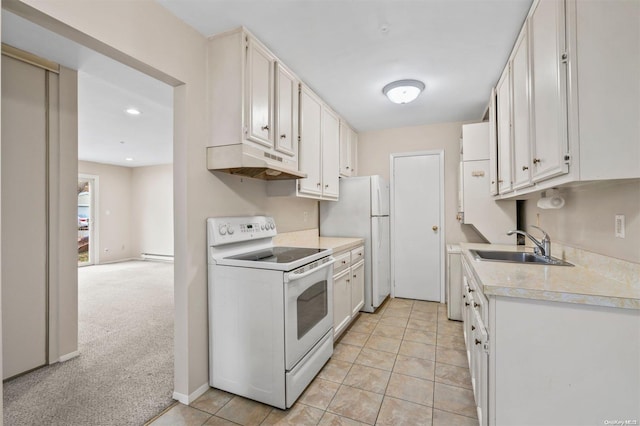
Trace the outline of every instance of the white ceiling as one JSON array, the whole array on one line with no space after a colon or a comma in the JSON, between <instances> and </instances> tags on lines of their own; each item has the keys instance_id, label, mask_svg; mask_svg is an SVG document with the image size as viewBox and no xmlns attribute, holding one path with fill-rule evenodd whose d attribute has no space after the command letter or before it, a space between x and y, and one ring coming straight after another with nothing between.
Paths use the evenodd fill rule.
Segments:
<instances>
[{"instance_id":1,"label":"white ceiling","mask_svg":"<svg viewBox=\"0 0 640 426\"><path fill-rule=\"evenodd\" d=\"M307 84L359 131L447 122L480 120L487 105L491 87L497 82L532 0L159 0L155 0L206 37L244 25L265 44ZM170 163L172 159L172 88L143 74L3 10L2 15L2 41L79 71L79 158L85 160L128 166L137 166ZM414 103L402 105L393 104L382 95L382 87L391 81L408 78L424 81L426 90ZM136 106L144 112L141 116L131 117L123 112L128 106Z\"/></svg>"},{"instance_id":2,"label":"white ceiling","mask_svg":"<svg viewBox=\"0 0 640 426\"><path fill-rule=\"evenodd\" d=\"M229 0L155 0L207 37L243 25L268 47L322 98L359 131L480 119L488 103L491 87L496 84L531 4L532 0ZM426 90L414 103L403 105L392 104L382 94L383 85L399 79L417 79L426 83ZM384 25L389 30L385 33L380 30Z\"/></svg>"}]
</instances>

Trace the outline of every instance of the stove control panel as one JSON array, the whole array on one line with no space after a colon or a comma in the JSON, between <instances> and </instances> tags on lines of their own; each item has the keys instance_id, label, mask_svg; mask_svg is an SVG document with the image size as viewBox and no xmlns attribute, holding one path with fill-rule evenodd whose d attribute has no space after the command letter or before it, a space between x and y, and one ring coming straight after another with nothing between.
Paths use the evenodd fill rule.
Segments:
<instances>
[{"instance_id":1,"label":"stove control panel","mask_svg":"<svg viewBox=\"0 0 640 426\"><path fill-rule=\"evenodd\" d=\"M207 219L207 225L208 245L214 246L239 242L262 238L268 238L277 235L276 227L273 218L265 216L250 216L248 217L219 217Z\"/></svg>"}]
</instances>

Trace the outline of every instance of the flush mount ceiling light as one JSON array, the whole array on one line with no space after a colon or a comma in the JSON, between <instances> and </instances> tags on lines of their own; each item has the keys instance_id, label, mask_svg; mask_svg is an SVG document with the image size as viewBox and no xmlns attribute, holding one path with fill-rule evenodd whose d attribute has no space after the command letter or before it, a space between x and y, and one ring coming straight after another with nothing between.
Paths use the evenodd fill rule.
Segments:
<instances>
[{"instance_id":1,"label":"flush mount ceiling light","mask_svg":"<svg viewBox=\"0 0 640 426\"><path fill-rule=\"evenodd\" d=\"M126 109L125 112L131 115L132 115L136 116L141 114L141 111L136 108L131 107Z\"/></svg>"},{"instance_id":2,"label":"flush mount ceiling light","mask_svg":"<svg viewBox=\"0 0 640 426\"><path fill-rule=\"evenodd\" d=\"M420 81L407 79L408 80L400 80L387 84L382 91L389 99L391 101L398 104L405 104L411 102L416 99L425 87L424 83Z\"/></svg>"},{"instance_id":3,"label":"flush mount ceiling light","mask_svg":"<svg viewBox=\"0 0 640 426\"><path fill-rule=\"evenodd\" d=\"M131 157L126 157L125 160L131 162L129 161L133 161L135 159Z\"/></svg>"}]
</instances>

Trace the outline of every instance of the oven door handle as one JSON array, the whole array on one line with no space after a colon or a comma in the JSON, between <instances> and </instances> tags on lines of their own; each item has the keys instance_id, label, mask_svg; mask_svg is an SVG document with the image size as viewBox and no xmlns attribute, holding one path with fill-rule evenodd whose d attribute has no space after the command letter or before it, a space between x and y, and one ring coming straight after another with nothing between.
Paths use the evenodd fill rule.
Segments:
<instances>
[{"instance_id":1,"label":"oven door handle","mask_svg":"<svg viewBox=\"0 0 640 426\"><path fill-rule=\"evenodd\" d=\"M332 257L329 261L317 267L305 272L300 274L290 273L288 275L288 280L289 282L304 278L316 272L321 269L325 268L335 263L335 258Z\"/></svg>"}]
</instances>

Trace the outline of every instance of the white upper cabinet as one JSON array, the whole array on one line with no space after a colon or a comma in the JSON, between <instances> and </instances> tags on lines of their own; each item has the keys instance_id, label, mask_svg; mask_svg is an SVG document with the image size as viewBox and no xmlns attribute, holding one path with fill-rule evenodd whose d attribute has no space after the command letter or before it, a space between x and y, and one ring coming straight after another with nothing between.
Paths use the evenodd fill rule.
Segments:
<instances>
[{"instance_id":1,"label":"white upper cabinet","mask_svg":"<svg viewBox=\"0 0 640 426\"><path fill-rule=\"evenodd\" d=\"M564 156L568 154L566 88L566 63L564 3L560 1L544 1L535 4L529 19L529 28L531 56L531 77L532 133L531 153L532 161L532 177L534 182L567 173L569 168Z\"/></svg>"},{"instance_id":2,"label":"white upper cabinet","mask_svg":"<svg viewBox=\"0 0 640 426\"><path fill-rule=\"evenodd\" d=\"M274 104L273 100L274 86L274 69L275 59L266 49L261 46L252 38L248 38L247 45L247 100L246 104L248 116L248 138L253 141L264 145L268 147L273 147L273 128Z\"/></svg>"},{"instance_id":3,"label":"white upper cabinet","mask_svg":"<svg viewBox=\"0 0 640 426\"><path fill-rule=\"evenodd\" d=\"M500 195L512 190L512 145L511 122L511 67L509 63L503 73L496 87L497 97L497 139L498 161L498 188Z\"/></svg>"},{"instance_id":4,"label":"white upper cabinet","mask_svg":"<svg viewBox=\"0 0 640 426\"><path fill-rule=\"evenodd\" d=\"M575 1L567 1L567 25L570 38L568 57L570 92L569 107L570 167L573 176L576 161L579 156L579 180L591 180L640 178L640 9L640 1Z\"/></svg>"},{"instance_id":5,"label":"white upper cabinet","mask_svg":"<svg viewBox=\"0 0 640 426\"><path fill-rule=\"evenodd\" d=\"M640 2L616 0L606 1L584 1L570 0L558 1L534 0L527 19L496 89L497 93L498 170L499 194L509 198L574 182L640 178L640 77ZM512 182L506 180L510 170ZM512 127L508 134L507 121ZM508 82L511 76L510 94Z\"/></svg>"},{"instance_id":6,"label":"white upper cabinet","mask_svg":"<svg viewBox=\"0 0 640 426\"><path fill-rule=\"evenodd\" d=\"M210 170L269 180L274 179L294 179L305 175L299 171L297 153L298 129L298 79L264 46L242 27L229 32L212 37L208 41L208 77L209 129L210 139L207 150L207 166Z\"/></svg>"},{"instance_id":7,"label":"white upper cabinet","mask_svg":"<svg viewBox=\"0 0 640 426\"><path fill-rule=\"evenodd\" d=\"M513 189L518 189L531 185L530 158L530 122L529 115L530 111L529 106L529 65L527 28L526 30L526 23L516 43L513 57L511 61L512 85L512 119L513 155Z\"/></svg>"},{"instance_id":8,"label":"white upper cabinet","mask_svg":"<svg viewBox=\"0 0 640 426\"><path fill-rule=\"evenodd\" d=\"M276 63L276 103L277 107L275 120L276 124L275 133L275 149L280 152L292 156L297 156L298 144L297 138L298 132L298 81L294 76L279 63Z\"/></svg>"},{"instance_id":9,"label":"white upper cabinet","mask_svg":"<svg viewBox=\"0 0 640 426\"><path fill-rule=\"evenodd\" d=\"M340 141L339 145L340 155L340 176L348 177L356 175L357 136L357 134L344 120L340 120Z\"/></svg>"},{"instance_id":10,"label":"white upper cabinet","mask_svg":"<svg viewBox=\"0 0 640 426\"><path fill-rule=\"evenodd\" d=\"M340 156L339 152L340 130L340 124L338 116L327 106L323 104L322 123L322 136L321 140L322 156L322 194L324 199L337 199L339 194L339 180Z\"/></svg>"},{"instance_id":11,"label":"white upper cabinet","mask_svg":"<svg viewBox=\"0 0 640 426\"><path fill-rule=\"evenodd\" d=\"M321 101L313 92L303 85L300 91L300 168L307 174L307 178L298 180L298 194L322 197L321 152L322 116L323 112L323 105Z\"/></svg>"},{"instance_id":12,"label":"white upper cabinet","mask_svg":"<svg viewBox=\"0 0 640 426\"><path fill-rule=\"evenodd\" d=\"M494 195L498 194L498 189L497 166L498 162L497 157L497 110L496 93L495 89L492 89L489 107L489 168L490 190L490 194Z\"/></svg>"}]
</instances>

